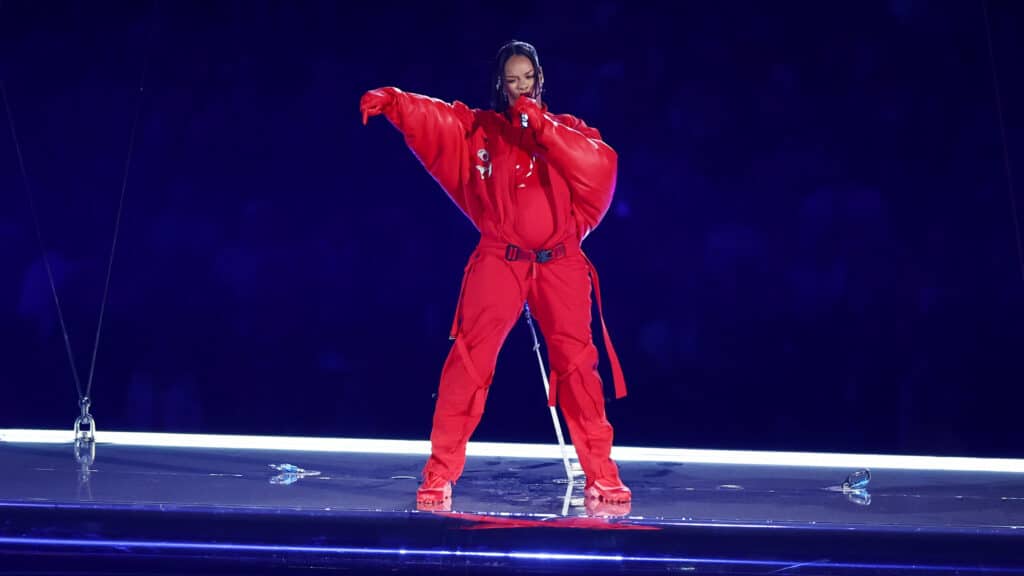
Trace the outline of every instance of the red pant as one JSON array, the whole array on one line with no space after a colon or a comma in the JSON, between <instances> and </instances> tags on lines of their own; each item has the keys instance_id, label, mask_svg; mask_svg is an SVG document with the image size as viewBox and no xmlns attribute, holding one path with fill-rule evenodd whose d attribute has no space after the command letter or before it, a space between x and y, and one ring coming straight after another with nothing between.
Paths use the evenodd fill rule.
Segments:
<instances>
[{"instance_id":1,"label":"red pant","mask_svg":"<svg viewBox=\"0 0 1024 576\"><path fill-rule=\"evenodd\" d=\"M455 483L463 472L467 444L481 418L500 349L527 302L545 338L552 372L552 385L588 483L601 479L618 481L618 468L610 458L614 430L605 417L603 386L597 370L598 354L591 333L591 290L590 265L578 247L566 245L566 256L543 263L506 260L506 243L484 241L471 257L465 272L462 297L456 319L455 340L444 366L434 414L431 437L432 453L423 470L424 478L433 472Z\"/></svg>"}]
</instances>

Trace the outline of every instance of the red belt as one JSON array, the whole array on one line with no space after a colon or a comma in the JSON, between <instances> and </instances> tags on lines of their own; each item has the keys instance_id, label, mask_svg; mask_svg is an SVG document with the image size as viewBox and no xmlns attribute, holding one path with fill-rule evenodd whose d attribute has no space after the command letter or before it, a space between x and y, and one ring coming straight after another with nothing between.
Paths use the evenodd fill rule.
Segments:
<instances>
[{"instance_id":1,"label":"red belt","mask_svg":"<svg viewBox=\"0 0 1024 576\"><path fill-rule=\"evenodd\" d=\"M543 264L553 260L563 258L566 254L566 249L564 244L560 243L553 248L532 251L523 249L513 244L508 244L505 249L505 259L511 261L529 261Z\"/></svg>"}]
</instances>

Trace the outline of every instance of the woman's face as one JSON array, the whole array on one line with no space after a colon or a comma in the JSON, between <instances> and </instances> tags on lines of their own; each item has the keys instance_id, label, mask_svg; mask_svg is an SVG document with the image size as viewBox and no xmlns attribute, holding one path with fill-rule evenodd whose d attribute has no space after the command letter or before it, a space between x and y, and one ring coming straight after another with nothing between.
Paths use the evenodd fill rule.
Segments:
<instances>
[{"instance_id":1,"label":"woman's face","mask_svg":"<svg viewBox=\"0 0 1024 576\"><path fill-rule=\"evenodd\" d=\"M520 95L530 96L540 101L540 75L534 68L529 58L517 54L509 58L504 67L504 89L510 104L515 102Z\"/></svg>"}]
</instances>

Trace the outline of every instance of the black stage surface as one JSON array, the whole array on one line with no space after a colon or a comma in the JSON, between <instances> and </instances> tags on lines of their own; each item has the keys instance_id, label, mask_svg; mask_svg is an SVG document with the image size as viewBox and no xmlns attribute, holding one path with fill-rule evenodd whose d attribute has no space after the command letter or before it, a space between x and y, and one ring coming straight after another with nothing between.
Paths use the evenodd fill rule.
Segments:
<instances>
[{"instance_id":1,"label":"black stage surface","mask_svg":"<svg viewBox=\"0 0 1024 576\"><path fill-rule=\"evenodd\" d=\"M76 453L71 430L0 430L0 573L60 574L337 572L342 573L593 573L836 574L1024 573L1024 460L657 449L616 447L614 455L635 498L629 509L598 509L582 502L580 481L569 483L557 445L471 443L465 475L456 485L451 510L417 511L414 494L429 445L420 441L183 435L97 431L95 450ZM857 471L870 470L870 481L862 490L842 485Z\"/></svg>"}]
</instances>

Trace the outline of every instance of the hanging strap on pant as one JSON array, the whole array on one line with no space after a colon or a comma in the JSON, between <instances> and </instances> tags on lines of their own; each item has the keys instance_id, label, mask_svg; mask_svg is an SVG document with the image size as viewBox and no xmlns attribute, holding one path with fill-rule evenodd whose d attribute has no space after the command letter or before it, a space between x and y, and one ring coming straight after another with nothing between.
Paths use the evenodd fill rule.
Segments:
<instances>
[{"instance_id":1,"label":"hanging strap on pant","mask_svg":"<svg viewBox=\"0 0 1024 576\"><path fill-rule=\"evenodd\" d=\"M599 311L605 345L608 353L612 372L616 399L624 398L627 394L627 390L624 376L618 356L613 346L609 332L603 315L603 311L599 279L595 268L587 256L580 251L588 265L593 280L593 284Z\"/></svg>"}]
</instances>

